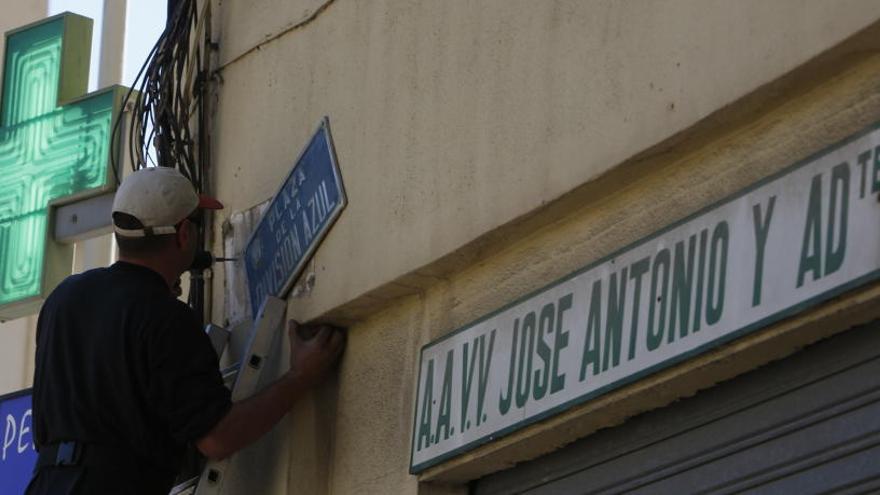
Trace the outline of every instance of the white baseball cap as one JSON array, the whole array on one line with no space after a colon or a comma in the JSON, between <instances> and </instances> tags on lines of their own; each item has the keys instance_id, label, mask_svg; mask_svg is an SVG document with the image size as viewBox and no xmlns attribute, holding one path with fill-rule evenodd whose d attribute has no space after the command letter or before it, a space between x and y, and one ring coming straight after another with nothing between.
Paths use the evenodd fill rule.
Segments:
<instances>
[{"instance_id":1,"label":"white baseball cap","mask_svg":"<svg viewBox=\"0 0 880 495\"><path fill-rule=\"evenodd\" d=\"M125 178L116 192L112 209L113 213L119 212L135 217L144 227L133 229L119 227L114 223L114 231L122 237L143 237L153 235L172 234L176 232L176 225L197 209L222 209L223 205L212 197L197 194L191 182L176 169L168 167L149 167L138 170Z\"/></svg>"}]
</instances>

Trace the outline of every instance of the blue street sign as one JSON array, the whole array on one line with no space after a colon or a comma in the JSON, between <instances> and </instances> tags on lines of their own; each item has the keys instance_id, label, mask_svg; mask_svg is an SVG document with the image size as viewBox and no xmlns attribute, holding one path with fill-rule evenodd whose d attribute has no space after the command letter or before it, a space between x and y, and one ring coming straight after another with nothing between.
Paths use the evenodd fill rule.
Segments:
<instances>
[{"instance_id":1,"label":"blue street sign","mask_svg":"<svg viewBox=\"0 0 880 495\"><path fill-rule=\"evenodd\" d=\"M274 197L246 247L244 256L252 313L255 317L262 302L267 296L284 297L304 268L306 264L347 203L329 128L329 120L325 116L318 129L298 158L286 180Z\"/></svg>"},{"instance_id":2,"label":"blue street sign","mask_svg":"<svg viewBox=\"0 0 880 495\"><path fill-rule=\"evenodd\" d=\"M34 448L32 421L31 398L31 389L0 396L0 419L3 433L0 445L0 494L23 494L31 478L37 458L37 454Z\"/></svg>"}]
</instances>

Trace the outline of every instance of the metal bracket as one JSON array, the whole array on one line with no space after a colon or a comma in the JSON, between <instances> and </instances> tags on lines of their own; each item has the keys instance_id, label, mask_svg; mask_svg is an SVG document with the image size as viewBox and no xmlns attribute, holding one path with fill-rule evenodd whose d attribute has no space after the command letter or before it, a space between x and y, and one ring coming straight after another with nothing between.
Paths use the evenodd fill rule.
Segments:
<instances>
[{"instance_id":1,"label":"metal bracket","mask_svg":"<svg viewBox=\"0 0 880 495\"><path fill-rule=\"evenodd\" d=\"M65 244L71 244L77 241L95 237L112 232L111 214L115 192L101 195L54 208L54 239L58 242Z\"/></svg>"}]
</instances>

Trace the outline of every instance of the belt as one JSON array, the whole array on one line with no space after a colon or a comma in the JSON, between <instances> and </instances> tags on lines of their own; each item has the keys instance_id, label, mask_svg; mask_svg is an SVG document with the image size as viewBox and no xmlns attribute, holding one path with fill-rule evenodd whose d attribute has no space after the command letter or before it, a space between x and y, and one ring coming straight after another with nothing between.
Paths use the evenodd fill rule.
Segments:
<instances>
[{"instance_id":1,"label":"belt","mask_svg":"<svg viewBox=\"0 0 880 495\"><path fill-rule=\"evenodd\" d=\"M175 473L161 470L155 467L140 462L132 457L132 453L115 447L97 444L70 441L46 445L40 447L34 472L35 476L40 469L55 467L73 467L82 466L93 468L102 473L111 473L110 476L125 480L126 483L136 483L143 493L167 493L172 487L175 477Z\"/></svg>"},{"instance_id":2,"label":"belt","mask_svg":"<svg viewBox=\"0 0 880 495\"><path fill-rule=\"evenodd\" d=\"M43 446L40 449L35 470L48 466L76 466L80 464L83 456L83 444L78 442L64 442Z\"/></svg>"},{"instance_id":3,"label":"belt","mask_svg":"<svg viewBox=\"0 0 880 495\"><path fill-rule=\"evenodd\" d=\"M120 449L98 444L70 441L41 446L39 452L35 470L45 467L54 466L105 466L122 467L127 466L134 467L138 465L131 457L131 453Z\"/></svg>"}]
</instances>

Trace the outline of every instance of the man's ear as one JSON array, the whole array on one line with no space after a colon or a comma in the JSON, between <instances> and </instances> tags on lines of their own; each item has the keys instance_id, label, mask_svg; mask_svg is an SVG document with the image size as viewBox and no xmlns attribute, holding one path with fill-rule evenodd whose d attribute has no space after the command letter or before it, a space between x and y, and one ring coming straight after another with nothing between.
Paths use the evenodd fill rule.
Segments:
<instances>
[{"instance_id":1,"label":"man's ear","mask_svg":"<svg viewBox=\"0 0 880 495\"><path fill-rule=\"evenodd\" d=\"M190 235L189 223L191 222L187 219L185 219L179 223L175 235L175 241L177 249L182 249L186 244L189 239Z\"/></svg>"}]
</instances>

